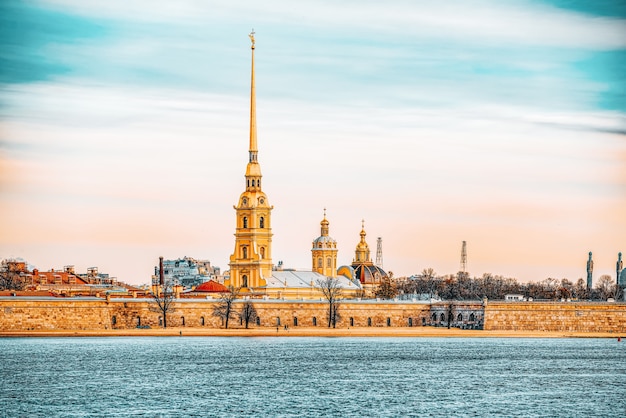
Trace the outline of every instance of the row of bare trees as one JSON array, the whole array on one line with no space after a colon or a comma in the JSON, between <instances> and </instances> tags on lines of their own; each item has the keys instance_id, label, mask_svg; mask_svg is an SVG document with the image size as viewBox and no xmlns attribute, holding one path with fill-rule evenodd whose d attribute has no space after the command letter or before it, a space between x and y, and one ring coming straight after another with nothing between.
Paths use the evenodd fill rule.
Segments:
<instances>
[{"instance_id":1,"label":"row of bare trees","mask_svg":"<svg viewBox=\"0 0 626 418\"><path fill-rule=\"evenodd\" d=\"M515 279L486 273L479 277L470 277L468 273L460 272L455 275L437 275L432 268L425 269L418 275L398 280L398 292L402 294L418 294L433 297L437 296L445 300L473 300L485 298L492 299L503 299L508 294L520 294L535 299L557 300L562 299L605 300L610 297L617 299L622 296L622 291L608 274L600 277L595 288L587 289L586 282L581 278L574 283L567 279L560 279L548 278L540 282L520 283Z\"/></svg>"},{"instance_id":2,"label":"row of bare trees","mask_svg":"<svg viewBox=\"0 0 626 418\"><path fill-rule=\"evenodd\" d=\"M240 289L230 287L228 292L223 292L213 309L213 316L221 319L226 329L232 319L239 318L241 323L244 324L246 329L257 319L258 315L254 306L250 300L246 300L241 304L241 308L237 310L234 304L240 296ZM339 311L341 296L341 289L338 279L328 277L322 280L318 280L317 285L320 290L323 294L328 304L327 322L329 327L335 328L337 322L340 318ZM177 299L171 285L164 284L151 294L154 303L153 310L161 315L163 328L167 328L167 314L174 312L173 302Z\"/></svg>"}]
</instances>

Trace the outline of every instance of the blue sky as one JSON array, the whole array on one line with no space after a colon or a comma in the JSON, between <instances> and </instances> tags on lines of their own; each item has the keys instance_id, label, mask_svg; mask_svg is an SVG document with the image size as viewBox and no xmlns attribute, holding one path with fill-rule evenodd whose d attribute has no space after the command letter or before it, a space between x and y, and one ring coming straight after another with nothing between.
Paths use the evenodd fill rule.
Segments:
<instances>
[{"instance_id":1,"label":"blue sky","mask_svg":"<svg viewBox=\"0 0 626 418\"><path fill-rule=\"evenodd\" d=\"M309 267L311 242L318 234L322 209L327 206L332 235L340 242L339 262L350 264L363 217L372 248L378 235L383 237L386 268L404 276L431 267L444 274L458 270L461 240L468 241L470 273L492 272L525 280L583 277L587 251L594 251L598 275L613 272L617 251L625 251L626 157L626 7L619 2L525 1L409 2L248 2L62 1L10 2L0 4L0 147L1 257L22 257L43 269L76 263L78 270L94 265L132 283L146 282L159 255L172 258L186 255L209 259L224 269L234 242L234 204L242 189L246 161L250 71L249 30L257 32L257 98L260 156L266 192L274 205L274 259L295 267Z\"/></svg>"}]
</instances>

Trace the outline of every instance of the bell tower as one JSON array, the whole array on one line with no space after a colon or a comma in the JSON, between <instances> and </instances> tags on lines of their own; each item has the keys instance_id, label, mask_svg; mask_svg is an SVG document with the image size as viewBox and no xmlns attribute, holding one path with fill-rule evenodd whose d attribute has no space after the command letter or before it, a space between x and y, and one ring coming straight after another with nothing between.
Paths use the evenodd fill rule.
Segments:
<instances>
[{"instance_id":1,"label":"bell tower","mask_svg":"<svg viewBox=\"0 0 626 418\"><path fill-rule=\"evenodd\" d=\"M250 34L252 57L251 80L249 159L245 175L245 190L240 196L238 203L234 207L236 214L235 248L233 253L230 257L230 278L225 284L238 288L245 292L251 291L255 288L267 285L264 278L270 277L272 270L271 243L272 239L271 224L271 211L274 207L269 205L267 197L261 187L262 174L258 160L256 115L255 71L254 62L255 40L253 30Z\"/></svg>"},{"instance_id":2,"label":"bell tower","mask_svg":"<svg viewBox=\"0 0 626 418\"><path fill-rule=\"evenodd\" d=\"M326 209L324 209L324 215L323 219L320 223L321 227L321 235L312 242L312 271L319 273L325 276L333 278L337 276L337 252L338 252L336 240L329 236L329 223L326 217Z\"/></svg>"}]
</instances>

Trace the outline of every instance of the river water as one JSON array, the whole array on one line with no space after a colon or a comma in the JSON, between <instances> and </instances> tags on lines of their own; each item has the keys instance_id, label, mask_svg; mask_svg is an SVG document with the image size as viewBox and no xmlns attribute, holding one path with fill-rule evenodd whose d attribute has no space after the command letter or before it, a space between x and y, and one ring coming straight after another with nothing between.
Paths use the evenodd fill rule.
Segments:
<instances>
[{"instance_id":1,"label":"river water","mask_svg":"<svg viewBox=\"0 0 626 418\"><path fill-rule=\"evenodd\" d=\"M611 339L389 338L318 338L114 337L99 338L0 338L0 416L64 416L73 417L96 416L110 417L127 416L243 416L294 417L298 416L387 417L420 416L598 416L609 417L626 416L626 343Z\"/></svg>"}]
</instances>

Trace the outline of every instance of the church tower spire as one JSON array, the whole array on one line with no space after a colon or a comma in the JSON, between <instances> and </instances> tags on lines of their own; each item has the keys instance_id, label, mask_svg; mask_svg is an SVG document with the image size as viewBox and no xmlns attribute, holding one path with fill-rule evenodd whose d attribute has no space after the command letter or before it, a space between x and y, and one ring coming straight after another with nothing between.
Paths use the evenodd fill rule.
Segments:
<instances>
[{"instance_id":1,"label":"church tower spire","mask_svg":"<svg viewBox=\"0 0 626 418\"><path fill-rule=\"evenodd\" d=\"M326 217L326 209L324 209L324 215L323 219L320 223L321 227L321 235L312 242L312 271L316 272L328 277L337 277L337 252L338 252L336 240L329 236L329 223Z\"/></svg>"},{"instance_id":2,"label":"church tower spire","mask_svg":"<svg viewBox=\"0 0 626 418\"><path fill-rule=\"evenodd\" d=\"M254 62L255 42L254 29L249 35L251 42L252 57L251 78L249 159L245 175L246 184L245 190L240 196L238 204L234 207L236 211L237 221L235 236L235 251L230 257L230 278L225 284L238 288L242 288L243 293L266 285L266 278L271 277L272 271L271 244L272 240L271 223L271 211L273 207L269 205L267 197L261 188L261 170L258 161L256 113L255 71Z\"/></svg>"},{"instance_id":3,"label":"church tower spire","mask_svg":"<svg viewBox=\"0 0 626 418\"><path fill-rule=\"evenodd\" d=\"M365 239L366 233L364 227L364 220L362 220L362 229L360 233L360 242L357 244L355 252L355 258L352 262L371 265L372 264L370 256L370 252L369 247Z\"/></svg>"},{"instance_id":4,"label":"church tower spire","mask_svg":"<svg viewBox=\"0 0 626 418\"><path fill-rule=\"evenodd\" d=\"M252 54L251 63L251 90L250 113L250 133L249 156L249 163L256 162L258 153L257 144L256 110L256 97L255 78L254 55L255 47L254 28L249 35L252 44L251 47Z\"/></svg>"}]
</instances>

